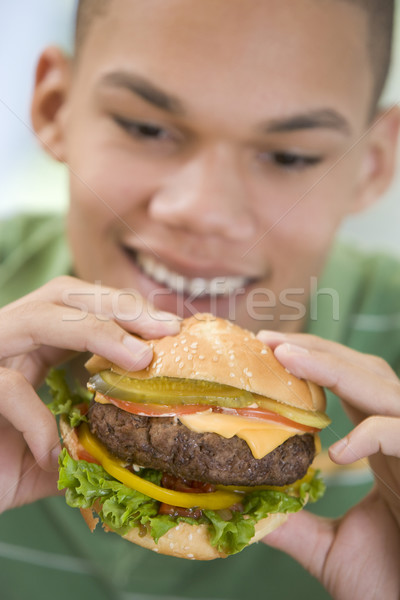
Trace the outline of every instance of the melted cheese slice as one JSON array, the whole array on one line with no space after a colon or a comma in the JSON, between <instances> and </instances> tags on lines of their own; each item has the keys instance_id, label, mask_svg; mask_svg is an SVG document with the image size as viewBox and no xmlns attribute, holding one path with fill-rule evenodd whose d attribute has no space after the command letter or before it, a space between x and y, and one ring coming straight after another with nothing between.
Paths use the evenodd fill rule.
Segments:
<instances>
[{"instance_id":1,"label":"melted cheese slice","mask_svg":"<svg viewBox=\"0 0 400 600\"><path fill-rule=\"evenodd\" d=\"M255 459L262 458L284 442L289 438L297 434L302 434L305 432L298 429L256 418L252 419L239 416L216 413L198 413L190 415L183 415L178 417L181 423L193 431L199 433L216 433L226 438L231 438L236 435L247 443Z\"/></svg>"}]
</instances>

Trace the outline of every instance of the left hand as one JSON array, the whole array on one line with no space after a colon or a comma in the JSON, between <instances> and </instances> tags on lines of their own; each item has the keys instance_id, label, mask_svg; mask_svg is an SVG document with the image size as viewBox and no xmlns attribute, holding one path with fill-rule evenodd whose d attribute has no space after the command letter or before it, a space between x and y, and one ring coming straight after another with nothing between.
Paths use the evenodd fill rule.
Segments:
<instances>
[{"instance_id":1,"label":"left hand","mask_svg":"<svg viewBox=\"0 0 400 600\"><path fill-rule=\"evenodd\" d=\"M321 518L305 511L292 515L285 524L265 538L264 542L289 554L322 583L335 600L399 599L400 595L400 381L389 365L380 358L360 353L339 344L304 334L284 334L262 331L258 336L264 343L273 348L279 361L296 376L309 379L329 389L341 398L345 409L356 427L344 438L329 448L330 457L335 463L343 465L368 457L375 479L374 488L364 499L339 519Z\"/></svg>"}]
</instances>

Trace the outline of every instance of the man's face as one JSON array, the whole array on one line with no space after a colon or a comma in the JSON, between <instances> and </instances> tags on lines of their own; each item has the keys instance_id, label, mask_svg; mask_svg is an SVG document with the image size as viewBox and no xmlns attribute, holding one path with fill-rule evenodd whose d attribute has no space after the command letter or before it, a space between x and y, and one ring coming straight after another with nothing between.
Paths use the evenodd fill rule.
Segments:
<instances>
[{"instance_id":1,"label":"man's face","mask_svg":"<svg viewBox=\"0 0 400 600\"><path fill-rule=\"evenodd\" d=\"M311 278L320 272L335 232L343 217L356 208L359 178L365 156L366 139L359 139L365 129L373 85L366 51L366 23L362 12L346 3L328 0L200 0L112 0L108 14L93 21L73 71L70 90L64 108L65 158L71 170L71 201L68 229L78 277L121 288L134 288L153 302L158 309L187 314L197 311L211 311L255 330L266 326L284 329L301 327L300 315L289 303L307 301Z\"/></svg>"}]
</instances>

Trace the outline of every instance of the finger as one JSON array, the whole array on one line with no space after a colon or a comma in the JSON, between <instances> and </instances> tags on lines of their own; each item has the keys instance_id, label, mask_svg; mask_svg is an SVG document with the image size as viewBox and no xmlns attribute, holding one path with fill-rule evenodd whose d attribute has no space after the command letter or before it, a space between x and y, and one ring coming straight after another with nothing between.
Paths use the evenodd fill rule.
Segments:
<instances>
[{"instance_id":1,"label":"finger","mask_svg":"<svg viewBox=\"0 0 400 600\"><path fill-rule=\"evenodd\" d=\"M32 302L28 305L20 306L0 319L0 353L2 358L12 357L32 351L41 346L46 346L98 354L128 370L139 370L146 367L150 363L152 356L152 350L149 345L128 333L113 321L102 321L92 314L88 314L78 321L75 309L60 307L50 303ZM8 324L12 320L12 327Z\"/></svg>"},{"instance_id":2,"label":"finger","mask_svg":"<svg viewBox=\"0 0 400 600\"><path fill-rule=\"evenodd\" d=\"M21 373L0 367L0 388L2 392L0 404L0 413L17 431L21 432L36 461L41 468L47 471L53 471L57 469L58 454L61 450L57 428L55 419L49 410L42 402L26 379ZM4 430L2 437L2 444L6 434ZM1 470L5 469L5 465L1 465ZM10 460L8 456L3 459Z\"/></svg>"},{"instance_id":3,"label":"finger","mask_svg":"<svg viewBox=\"0 0 400 600\"><path fill-rule=\"evenodd\" d=\"M24 461L17 479L14 478L15 473L2 471L0 475L0 514L6 510L27 504L46 497L57 495L63 495L63 492L57 490L58 472L55 470L51 472L45 471L40 468L31 454L27 453L27 457ZM8 465L11 471L12 465Z\"/></svg>"},{"instance_id":4,"label":"finger","mask_svg":"<svg viewBox=\"0 0 400 600\"><path fill-rule=\"evenodd\" d=\"M348 402L351 407L359 409L365 414L374 414L378 412L383 415L400 416L400 381L386 378L369 369L368 364L364 366L348 362L345 358L338 356L285 343L275 348L275 357L291 372L298 377L310 380L329 389L342 399Z\"/></svg>"},{"instance_id":5,"label":"finger","mask_svg":"<svg viewBox=\"0 0 400 600\"><path fill-rule=\"evenodd\" d=\"M63 276L55 279L51 282L40 288L27 297L31 301L37 300L54 303L66 307L73 308L84 315L92 313L105 320L114 320L127 330L137 334L146 339L150 339L179 333L180 327L180 320L178 316L167 312L158 311L150 304L134 289L119 290L104 286L100 283L92 284L70 277ZM23 304L23 299L14 303L18 306Z\"/></svg>"},{"instance_id":6,"label":"finger","mask_svg":"<svg viewBox=\"0 0 400 600\"><path fill-rule=\"evenodd\" d=\"M288 343L294 345L305 348L310 351L312 350L329 353L346 361L369 369L382 376L397 380L397 375L386 361L379 357L362 353L338 343L308 334L283 334L279 332L263 330L258 333L257 337L264 343L273 349L284 343Z\"/></svg>"},{"instance_id":7,"label":"finger","mask_svg":"<svg viewBox=\"0 0 400 600\"><path fill-rule=\"evenodd\" d=\"M262 541L270 546L280 550L288 554L297 561L314 576L321 580L322 573L325 561L334 538L333 522L328 519L322 518L303 510L297 513L289 515L287 521L277 529L265 537Z\"/></svg>"},{"instance_id":8,"label":"finger","mask_svg":"<svg viewBox=\"0 0 400 600\"><path fill-rule=\"evenodd\" d=\"M332 460L339 464L348 464L373 455L379 452L388 456L400 457L400 418L396 418L377 416L372 416L363 421L344 438L330 447L329 454Z\"/></svg>"}]
</instances>

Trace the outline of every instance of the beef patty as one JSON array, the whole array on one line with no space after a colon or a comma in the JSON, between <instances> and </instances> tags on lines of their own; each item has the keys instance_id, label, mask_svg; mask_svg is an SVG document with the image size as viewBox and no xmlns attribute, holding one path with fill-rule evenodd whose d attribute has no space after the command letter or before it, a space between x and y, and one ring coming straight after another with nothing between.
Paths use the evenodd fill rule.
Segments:
<instances>
[{"instance_id":1,"label":"beef patty","mask_svg":"<svg viewBox=\"0 0 400 600\"><path fill-rule=\"evenodd\" d=\"M280 486L289 484L304 476L314 457L315 451L314 438L312 434L296 435L290 438L270 453L260 459L254 458L246 442L236 436L228 439L214 433L197 433L190 430L173 417L147 417L130 414L112 405L103 405L93 401L89 410L89 429L107 447L110 452L129 463L154 468L181 478L225 485L275 485Z\"/></svg>"}]
</instances>

